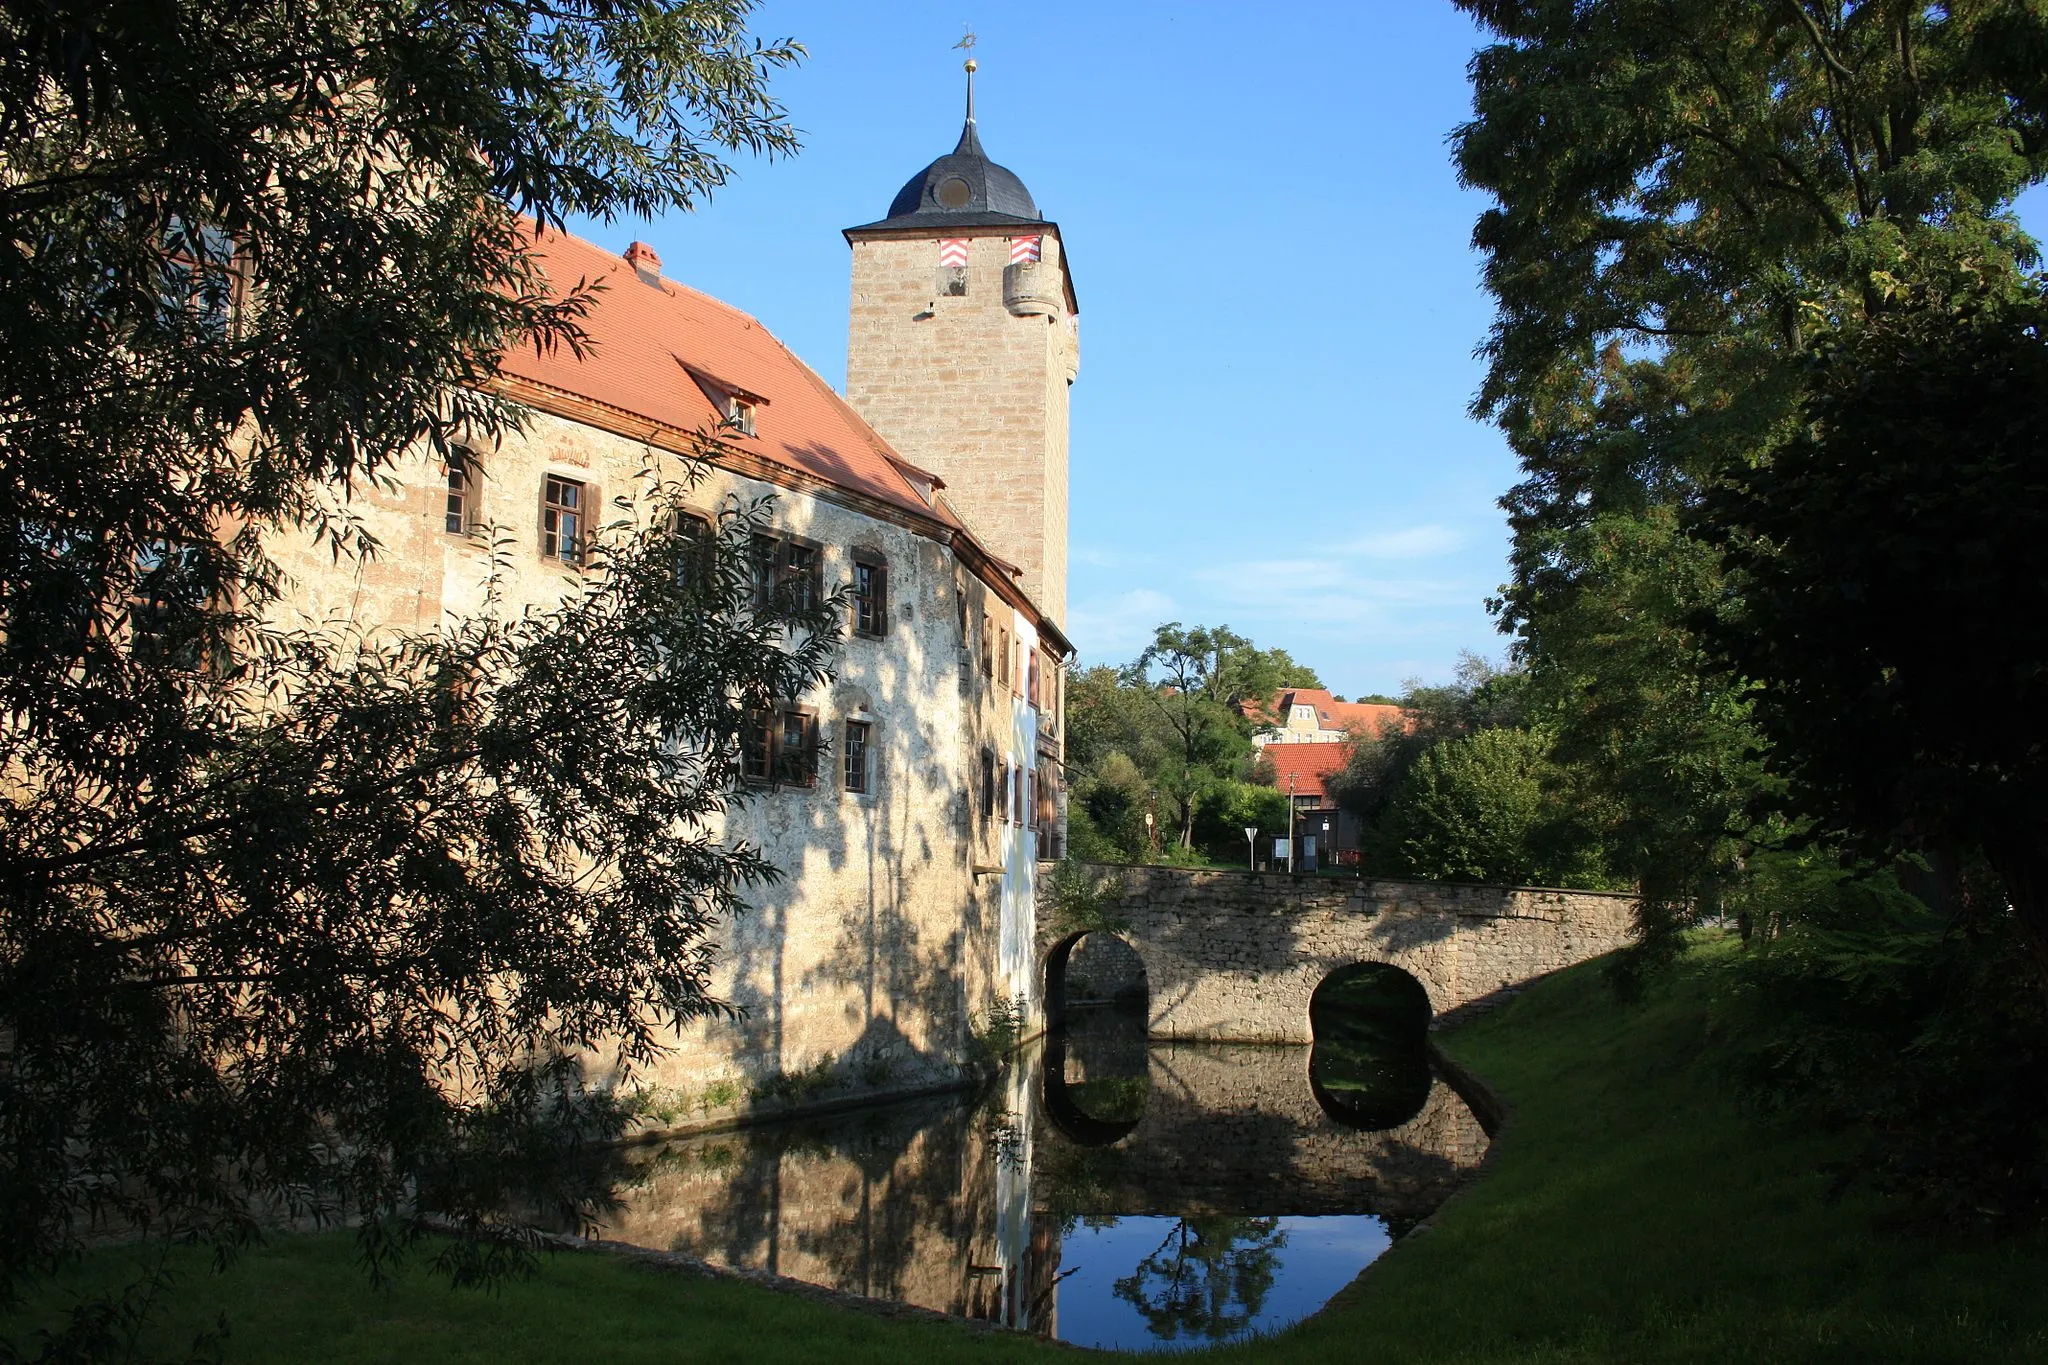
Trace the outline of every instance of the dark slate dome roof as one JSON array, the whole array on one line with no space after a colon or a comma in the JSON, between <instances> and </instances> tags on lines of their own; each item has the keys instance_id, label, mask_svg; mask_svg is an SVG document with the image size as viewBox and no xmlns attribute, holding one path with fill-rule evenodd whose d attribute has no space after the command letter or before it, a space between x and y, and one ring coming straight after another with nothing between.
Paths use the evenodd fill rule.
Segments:
<instances>
[{"instance_id":1,"label":"dark slate dome roof","mask_svg":"<svg viewBox=\"0 0 2048 1365\"><path fill-rule=\"evenodd\" d=\"M951 217L962 214L991 214L1013 219L1036 220L1040 217L1030 194L1017 175L988 159L980 144L973 119L966 123L958 144L952 153L938 158L904 185L889 206L888 220L927 215Z\"/></svg>"}]
</instances>

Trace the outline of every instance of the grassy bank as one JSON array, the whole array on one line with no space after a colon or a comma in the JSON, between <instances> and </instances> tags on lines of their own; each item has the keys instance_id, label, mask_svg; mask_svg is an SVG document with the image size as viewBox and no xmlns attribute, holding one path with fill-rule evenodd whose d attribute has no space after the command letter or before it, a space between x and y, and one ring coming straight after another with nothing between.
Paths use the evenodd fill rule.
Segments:
<instances>
[{"instance_id":1,"label":"grassy bank","mask_svg":"<svg viewBox=\"0 0 2048 1365\"><path fill-rule=\"evenodd\" d=\"M1590 967L1542 983L1504 1010L1445 1037L1446 1048L1505 1096L1515 1116L1483 1178L1322 1315L1277 1338L1217 1353L1224 1360L1437 1362L1718 1361L2048 1361L2048 1238L1983 1245L1883 1231L1883 1207L1858 1194L1831 1205L1821 1165L1849 1150L1843 1139L1742 1114L1725 1084L1707 1003L1726 982L1727 947L1710 945L1689 957L1677 979L1633 1009L1615 1004ZM372 1290L354 1268L346 1237L286 1238L216 1279L195 1259L184 1263L168 1330L182 1339L225 1309L232 1322L228 1361L606 1362L961 1359L998 1361L1046 1355L1034 1342L852 1312L735 1283L694 1279L587 1256L556 1256L533 1278L488 1294L452 1291L418 1268L387 1291ZM89 1278L118 1284L119 1256L92 1265Z\"/></svg>"}]
</instances>

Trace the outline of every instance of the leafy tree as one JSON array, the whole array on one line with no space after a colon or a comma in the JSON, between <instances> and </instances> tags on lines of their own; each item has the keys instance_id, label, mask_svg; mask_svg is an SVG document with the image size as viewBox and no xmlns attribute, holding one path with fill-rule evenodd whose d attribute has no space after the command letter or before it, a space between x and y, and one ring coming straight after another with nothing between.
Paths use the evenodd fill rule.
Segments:
<instances>
[{"instance_id":1,"label":"leafy tree","mask_svg":"<svg viewBox=\"0 0 2048 1365\"><path fill-rule=\"evenodd\" d=\"M1266 836L1283 836L1288 832L1289 808L1287 796L1270 784L1225 780L1208 789L1198 801L1194 830L1195 844L1216 862L1232 863L1249 853L1244 830L1253 826Z\"/></svg>"},{"instance_id":2,"label":"leafy tree","mask_svg":"<svg viewBox=\"0 0 2048 1365\"><path fill-rule=\"evenodd\" d=\"M1553 711L1561 750L1620 812L1609 856L1642 885L1653 931L1737 861L1767 777L1745 687L1706 655L1692 623L1724 593L1719 555L1689 532L1680 512L1718 472L1760 462L1797 432L1807 376L1799 358L1819 338L1864 327L1903 289L2012 293L2035 252L2004 206L2048 167L2039 106L2010 96L2040 87L2023 54L2042 50L2039 7L2017 2L1935 7L1891 0L1844 4L1621 0L1458 0L1497 39L1472 61L1476 116L1455 138L1461 177L1496 198L1474 232L1498 306L1477 411L1503 427L1526 474L1504 500L1514 533L1513 576L1499 606Z\"/></svg>"},{"instance_id":3,"label":"leafy tree","mask_svg":"<svg viewBox=\"0 0 2048 1365\"><path fill-rule=\"evenodd\" d=\"M1897 308L1817 358L1807 425L1768 461L1734 473L1706 504L1702 525L1729 553L1731 594L1723 613L1706 621L1707 636L1730 668L1756 686L1757 715L1814 838L1855 844L1867 858L1915 854L1946 876L1935 903L1968 910L1957 878L1980 850L1998 875L2045 980L2048 976L2048 651L2028 617L2048 593L2048 302L2039 297L1961 312L1930 304Z\"/></svg>"},{"instance_id":4,"label":"leafy tree","mask_svg":"<svg viewBox=\"0 0 2048 1365\"><path fill-rule=\"evenodd\" d=\"M1427 879L1519 885L1597 885L1601 875L1591 839L1573 818L1571 804L1561 796L1546 736L1530 729L1494 728L1438 743L1419 758L1389 803L1375 842L1374 863L1390 873Z\"/></svg>"},{"instance_id":5,"label":"leafy tree","mask_svg":"<svg viewBox=\"0 0 2048 1365\"><path fill-rule=\"evenodd\" d=\"M1151 852L1144 819L1152 804L1152 787L1134 761L1120 750L1113 750L1074 782L1069 808L1069 835L1074 857L1084 860L1130 862L1143 861Z\"/></svg>"},{"instance_id":6,"label":"leafy tree","mask_svg":"<svg viewBox=\"0 0 2048 1365\"><path fill-rule=\"evenodd\" d=\"M1186 629L1175 621L1158 627L1153 642L1125 671L1125 682L1140 691L1167 732L1169 751L1155 781L1175 810L1179 847L1192 848L1196 802L1203 792L1235 767L1252 747L1233 705L1249 697L1269 695L1270 661L1226 627Z\"/></svg>"},{"instance_id":7,"label":"leafy tree","mask_svg":"<svg viewBox=\"0 0 2048 1365\"><path fill-rule=\"evenodd\" d=\"M616 1116L579 1101L569 1056L603 1041L628 1069L659 1052L668 1027L723 1007L706 993L707 932L770 867L708 823L733 799L735 746L748 704L818 680L832 649L826 611L753 610L740 557L760 508L727 507L711 572L677 576L691 550L666 524L675 488L640 489L591 573L553 610L371 637L281 625L282 576L263 548L274 536L309 536L344 560L376 553L352 500L393 480L399 459L494 435L520 419L485 387L508 345L577 346L589 289L540 274L530 249L563 216L686 208L726 179L728 154L795 146L764 79L799 50L749 39L744 0L652 6L493 0L451 7L382 0L214 5L53 0L0 13L0 575L0 759L10 776L0 794L0 1168L0 1300L63 1253L93 1219L234 1241L253 1235L259 1210L355 1215L372 1261L391 1249L399 1214L487 1218L500 1183L564 1144L607 1133ZM488 1270L496 1244L471 1241L458 1270Z\"/></svg>"}]
</instances>

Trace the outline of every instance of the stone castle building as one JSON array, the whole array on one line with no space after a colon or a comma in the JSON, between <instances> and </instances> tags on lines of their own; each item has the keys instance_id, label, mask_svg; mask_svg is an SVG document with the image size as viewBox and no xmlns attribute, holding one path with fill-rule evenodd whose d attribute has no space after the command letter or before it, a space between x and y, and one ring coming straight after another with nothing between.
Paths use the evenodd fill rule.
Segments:
<instances>
[{"instance_id":1,"label":"stone castle building","mask_svg":"<svg viewBox=\"0 0 2048 1365\"><path fill-rule=\"evenodd\" d=\"M483 608L491 555L509 562L500 611L547 605L575 589L589 537L611 519L647 515L632 498L644 471L678 479L708 432L716 439L695 494L708 518L729 498L773 500L764 574L800 569L825 588L851 584L857 598L830 684L781 703L749 768L753 796L728 813L721 836L755 844L786 878L751 894L751 910L718 930L715 990L744 1016L692 1025L661 1070L638 1077L667 1126L721 1121L796 1090L815 1100L952 1083L970 1060L971 1022L1000 1001L1034 994L1035 864L1060 850L1064 820L1060 774L1067 477L1067 388L1076 371L1074 308L1056 225L1040 220L1021 182L983 155L971 115L958 147L907 183L883 220L846 231L854 259L849 393L843 399L752 317L664 276L654 251L636 241L619 256L559 232L541 236L537 256L550 279L599 282L584 355L516 349L501 359L497 389L529 412L524 430L448 463L423 452L398 485L359 493L357 509L384 548L373 561L337 564L313 543L277 547L307 617L422 631Z\"/></svg>"}]
</instances>

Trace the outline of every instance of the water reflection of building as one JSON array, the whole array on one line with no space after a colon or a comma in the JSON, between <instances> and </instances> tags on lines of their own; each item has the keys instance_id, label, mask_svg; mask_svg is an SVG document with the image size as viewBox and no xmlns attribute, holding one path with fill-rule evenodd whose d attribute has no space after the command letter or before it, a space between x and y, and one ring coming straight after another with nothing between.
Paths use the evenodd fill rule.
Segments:
<instances>
[{"instance_id":1,"label":"water reflection of building","mask_svg":"<svg viewBox=\"0 0 2048 1365\"><path fill-rule=\"evenodd\" d=\"M1294 1214L1378 1213L1397 1229L1429 1213L1479 1160L1487 1141L1475 1117L1441 1082L1411 1121L1382 1133L1354 1131L1332 1121L1309 1091L1307 1048L1201 1045L1131 1050L1115 1028L1084 1028L1061 1077L1048 1077L1034 1054L978 1105L932 1099L809 1122L692 1138L626 1155L618 1209L605 1223L608 1237L1051 1335L1057 1334L1069 1231L1080 1221L1140 1214L1243 1220ZM1070 1105L1072 1085L1099 1083L1084 1099L1138 1100L1134 1119L1105 1141L1100 1129L1078 1141L1051 1118L1048 1097Z\"/></svg>"}]
</instances>

